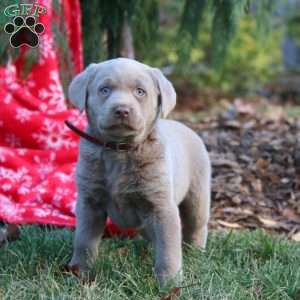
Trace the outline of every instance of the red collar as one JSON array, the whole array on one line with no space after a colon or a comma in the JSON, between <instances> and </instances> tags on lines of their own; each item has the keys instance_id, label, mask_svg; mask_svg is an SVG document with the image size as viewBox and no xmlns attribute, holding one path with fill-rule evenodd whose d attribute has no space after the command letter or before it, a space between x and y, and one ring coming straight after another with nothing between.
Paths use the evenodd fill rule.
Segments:
<instances>
[{"instance_id":1,"label":"red collar","mask_svg":"<svg viewBox=\"0 0 300 300\"><path fill-rule=\"evenodd\" d=\"M105 142L102 140L92 136L76 127L72 123L67 120L66 119L65 123L71 130L81 137L97 145L103 146L103 147L121 152L132 151L137 149L138 148L138 144L121 143L113 142Z\"/></svg>"}]
</instances>

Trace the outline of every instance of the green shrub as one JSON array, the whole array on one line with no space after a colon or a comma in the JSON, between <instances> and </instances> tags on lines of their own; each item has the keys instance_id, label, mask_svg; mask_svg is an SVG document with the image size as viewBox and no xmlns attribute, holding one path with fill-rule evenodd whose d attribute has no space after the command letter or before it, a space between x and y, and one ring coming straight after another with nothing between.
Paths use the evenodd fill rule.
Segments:
<instances>
[{"instance_id":1,"label":"green shrub","mask_svg":"<svg viewBox=\"0 0 300 300\"><path fill-rule=\"evenodd\" d=\"M178 28L173 24L160 28L159 35L160 43L158 47L148 50L147 54L138 52L139 57L146 57L145 62L159 67L173 66L171 78L180 85L185 82L197 89L210 88L216 89L224 93L239 93L243 94L257 91L266 82L267 82L282 71L281 44L284 30L284 27L278 25L276 29L267 33L263 36L259 33L258 26L254 18L250 16L244 17L240 24L238 33L233 39L228 48L226 57L223 66L218 69L213 68L212 56L211 25L210 18L208 15L203 23L197 40L192 48L187 47L189 36L183 36L178 42Z\"/></svg>"},{"instance_id":2,"label":"green shrub","mask_svg":"<svg viewBox=\"0 0 300 300\"><path fill-rule=\"evenodd\" d=\"M283 33L283 27L269 33L269 35L262 37L258 35L257 25L253 19L247 16L240 24L240 31L234 39L229 47L223 70L219 73L212 69L209 76L212 84L218 86L225 92L235 92L242 93L255 91L260 88L262 84L276 76L282 69L281 44Z\"/></svg>"}]
</instances>

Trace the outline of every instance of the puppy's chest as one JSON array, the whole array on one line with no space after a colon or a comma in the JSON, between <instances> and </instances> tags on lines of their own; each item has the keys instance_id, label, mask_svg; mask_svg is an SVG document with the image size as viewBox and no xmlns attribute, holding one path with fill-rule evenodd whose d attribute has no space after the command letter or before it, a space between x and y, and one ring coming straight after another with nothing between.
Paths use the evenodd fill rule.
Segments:
<instances>
[{"instance_id":1,"label":"puppy's chest","mask_svg":"<svg viewBox=\"0 0 300 300\"><path fill-rule=\"evenodd\" d=\"M119 153L111 151L103 152L101 157L102 164L101 181L105 183L104 187L104 191L106 195L107 203L108 213L114 213L118 214L126 220L131 219L136 221L140 218L153 211L157 201L163 195L165 188L164 180L165 176L164 159L164 153L161 144L153 140L145 143L140 147L138 152L123 153Z\"/></svg>"},{"instance_id":2,"label":"puppy's chest","mask_svg":"<svg viewBox=\"0 0 300 300\"><path fill-rule=\"evenodd\" d=\"M125 160L108 160L104 162L104 172L106 187L106 192L111 196L109 197L116 200L114 201L119 201L134 202L138 196L142 197L147 185L147 181L142 171L137 162L130 159Z\"/></svg>"},{"instance_id":3,"label":"puppy's chest","mask_svg":"<svg viewBox=\"0 0 300 300\"><path fill-rule=\"evenodd\" d=\"M149 184L145 177L141 174L141 170L138 164L131 160L124 160L120 161L116 160L107 160L104 167L105 181L105 190L108 196L107 209L109 215L115 223L122 227L139 227L142 223L142 219L145 214L151 210L151 198L147 192Z\"/></svg>"}]
</instances>

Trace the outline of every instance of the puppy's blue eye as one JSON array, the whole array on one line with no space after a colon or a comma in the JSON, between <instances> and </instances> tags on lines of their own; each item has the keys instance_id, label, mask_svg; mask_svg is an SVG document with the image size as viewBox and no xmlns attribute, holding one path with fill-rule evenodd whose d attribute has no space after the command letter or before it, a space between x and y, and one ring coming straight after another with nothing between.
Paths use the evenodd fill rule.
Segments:
<instances>
[{"instance_id":1,"label":"puppy's blue eye","mask_svg":"<svg viewBox=\"0 0 300 300\"><path fill-rule=\"evenodd\" d=\"M106 96L110 94L111 90L111 88L107 87L103 87L99 89L99 92L104 96Z\"/></svg>"},{"instance_id":2,"label":"puppy's blue eye","mask_svg":"<svg viewBox=\"0 0 300 300\"><path fill-rule=\"evenodd\" d=\"M141 97L145 96L146 95L146 91L144 89L140 88L136 88L134 92L135 92L136 96Z\"/></svg>"}]
</instances>

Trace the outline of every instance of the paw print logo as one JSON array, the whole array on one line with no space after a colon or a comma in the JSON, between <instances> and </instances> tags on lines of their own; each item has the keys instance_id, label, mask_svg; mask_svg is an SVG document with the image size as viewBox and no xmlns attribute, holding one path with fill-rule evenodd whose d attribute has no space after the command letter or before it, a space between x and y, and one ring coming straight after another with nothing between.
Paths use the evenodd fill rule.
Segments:
<instances>
[{"instance_id":1,"label":"paw print logo","mask_svg":"<svg viewBox=\"0 0 300 300\"><path fill-rule=\"evenodd\" d=\"M21 15L14 18L12 23L7 23L4 28L4 31L9 34L11 34L10 39L10 43L12 47L17 48L23 45L27 45L33 48L38 46L39 42L39 34L42 34L44 31L44 25L41 23L36 23L34 16L28 16L24 19Z\"/></svg>"}]
</instances>

